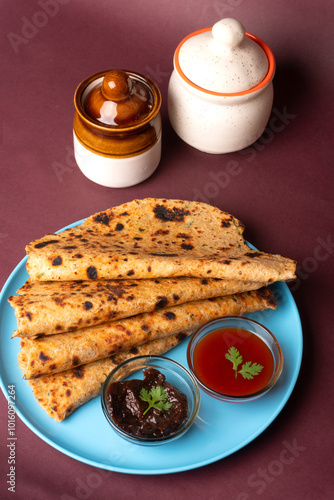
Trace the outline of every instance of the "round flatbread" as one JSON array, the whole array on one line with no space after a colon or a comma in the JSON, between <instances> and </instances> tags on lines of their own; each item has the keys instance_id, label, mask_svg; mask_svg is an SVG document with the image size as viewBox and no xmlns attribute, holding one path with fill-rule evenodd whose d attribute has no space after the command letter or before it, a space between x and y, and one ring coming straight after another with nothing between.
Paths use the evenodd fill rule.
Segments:
<instances>
[{"instance_id":1,"label":"round flatbread","mask_svg":"<svg viewBox=\"0 0 334 500\"><path fill-rule=\"evenodd\" d=\"M28 379L51 373L58 373L95 360L102 359L133 347L137 347L141 344L187 330L194 330L208 321L222 316L239 315L276 307L276 301L271 291L267 287L258 290L220 297L191 302L171 307L92 327L55 335L43 336L39 338L25 338L21 340L20 345L21 349L18 355L18 361L24 377Z\"/></svg>"},{"instance_id":2,"label":"round flatbread","mask_svg":"<svg viewBox=\"0 0 334 500\"><path fill-rule=\"evenodd\" d=\"M116 280L44 282L28 282L17 291L20 295L10 296L8 300L14 309L17 321L17 329L14 333L13 337L28 337L41 334L50 335L101 324L138 314L197 300L227 295L260 288L263 284L258 282L237 280L219 280L211 278L161 278L159 279L127 280Z\"/></svg>"},{"instance_id":3,"label":"round flatbread","mask_svg":"<svg viewBox=\"0 0 334 500\"><path fill-rule=\"evenodd\" d=\"M143 279L147 278L183 276L206 278L235 279L261 282L265 284L295 278L296 262L284 257L253 250L247 245L243 237L244 225L231 215L205 203L191 201L148 198L143 200L135 200L93 215L79 226L54 234L48 235L27 245L26 250L28 254L27 269L30 276L35 280Z\"/></svg>"}]
</instances>

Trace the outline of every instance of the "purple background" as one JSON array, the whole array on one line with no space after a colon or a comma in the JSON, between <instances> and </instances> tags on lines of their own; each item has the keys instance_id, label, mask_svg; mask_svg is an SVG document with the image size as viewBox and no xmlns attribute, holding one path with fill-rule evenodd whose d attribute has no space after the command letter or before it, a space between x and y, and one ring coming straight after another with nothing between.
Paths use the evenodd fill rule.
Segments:
<instances>
[{"instance_id":1,"label":"purple background","mask_svg":"<svg viewBox=\"0 0 334 500\"><path fill-rule=\"evenodd\" d=\"M333 473L333 320L331 294L333 287L333 69L333 29L334 3L323 0L279 0L270 3L257 0L145 0L141 1L97 0L1 0L1 97L0 272L0 287L25 254L24 247L30 241L104 209L137 198L151 196L207 201L244 221L246 238L263 251L283 254L298 261L298 279L291 288L301 315L305 341L302 369L295 389L287 405L272 425L252 443L228 458L196 470L165 476L139 476L102 471L65 456L41 440L17 418L16 496L27 500L87 498L102 499L216 499L241 500L261 498L327 500L334 496ZM243 23L248 31L264 39L274 52L277 64L273 118L263 136L247 151L226 155L207 155L188 146L177 137L169 125L167 113L167 88L174 50L181 39L192 31L211 26L222 17L235 17ZM156 81L162 93L163 151L161 164L153 176L142 184L126 189L108 189L95 184L84 177L74 163L72 146L73 96L76 86L89 75L112 67L142 72ZM6 442L7 404L1 393L0 471L0 494L2 498L14 498L7 489L5 475L8 471ZM290 464L278 465L285 441L299 448ZM226 176L231 159L239 165L238 174ZM253 483L261 477L262 487ZM226 181L218 184L214 176Z\"/></svg>"}]
</instances>

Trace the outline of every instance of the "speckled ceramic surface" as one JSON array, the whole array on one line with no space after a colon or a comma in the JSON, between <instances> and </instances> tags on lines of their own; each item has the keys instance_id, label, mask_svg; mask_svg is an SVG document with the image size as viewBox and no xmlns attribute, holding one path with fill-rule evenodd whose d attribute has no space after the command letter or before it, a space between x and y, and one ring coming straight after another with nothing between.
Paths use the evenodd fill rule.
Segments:
<instances>
[{"instance_id":1,"label":"speckled ceramic surface","mask_svg":"<svg viewBox=\"0 0 334 500\"><path fill-rule=\"evenodd\" d=\"M168 91L168 111L170 121L175 131L186 143L204 152L215 154L228 153L241 150L249 146L261 136L267 124L273 103L273 88L272 81L275 69L274 57L270 49L262 40L246 32L241 23L233 19L223 19L215 24L212 29L205 29L191 34L180 43L174 55L174 70L170 79Z\"/></svg>"},{"instance_id":2,"label":"speckled ceramic surface","mask_svg":"<svg viewBox=\"0 0 334 500\"><path fill-rule=\"evenodd\" d=\"M238 20L228 18L217 22L210 31L205 31L189 38L182 45L178 56L180 66L189 80L206 90L222 93L232 93L246 91L258 85L264 78L268 70L268 60L264 51L255 41L245 35L245 28Z\"/></svg>"}]
</instances>

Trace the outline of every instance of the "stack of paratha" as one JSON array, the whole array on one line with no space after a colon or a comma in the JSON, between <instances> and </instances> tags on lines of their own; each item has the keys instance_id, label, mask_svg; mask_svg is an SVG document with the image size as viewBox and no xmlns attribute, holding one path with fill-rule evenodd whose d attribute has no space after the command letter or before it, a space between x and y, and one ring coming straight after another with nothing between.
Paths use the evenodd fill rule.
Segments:
<instances>
[{"instance_id":1,"label":"stack of paratha","mask_svg":"<svg viewBox=\"0 0 334 500\"><path fill-rule=\"evenodd\" d=\"M209 320L228 315L238 315L276 307L276 300L267 285L276 281L290 280L295 277L296 263L290 259L252 250L243 239L243 225L234 217L207 204L177 200L146 199L136 200L91 216L81 225L56 234L50 234L29 244L27 267L30 278L9 301L15 310L18 326L13 336L21 338L19 364L39 403L54 420L61 421L79 406L98 394L108 372L123 360L136 355L165 353Z\"/></svg>"}]
</instances>

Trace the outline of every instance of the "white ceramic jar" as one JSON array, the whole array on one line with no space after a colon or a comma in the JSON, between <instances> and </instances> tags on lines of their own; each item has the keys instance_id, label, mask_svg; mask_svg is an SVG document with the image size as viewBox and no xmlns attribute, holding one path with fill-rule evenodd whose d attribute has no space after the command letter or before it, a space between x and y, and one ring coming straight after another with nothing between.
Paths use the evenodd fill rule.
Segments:
<instances>
[{"instance_id":1,"label":"white ceramic jar","mask_svg":"<svg viewBox=\"0 0 334 500\"><path fill-rule=\"evenodd\" d=\"M241 23L235 19L227 18L216 23L213 27L197 31L189 35L181 41L174 54L174 68L169 82L168 93L168 114L172 126L181 139L198 150L214 154L234 152L248 147L260 137L266 126L271 112L273 100L273 86L272 81L275 70L275 61L272 51L261 39L247 32Z\"/></svg>"},{"instance_id":2,"label":"white ceramic jar","mask_svg":"<svg viewBox=\"0 0 334 500\"><path fill-rule=\"evenodd\" d=\"M122 188L132 186L146 180L156 169L161 159L161 118L160 114L161 98L160 91L153 81L143 75L125 70L110 70L95 74L85 79L77 88L74 96L75 112L73 128L74 153L77 164L84 175L91 180L103 186L114 188Z\"/></svg>"}]
</instances>

